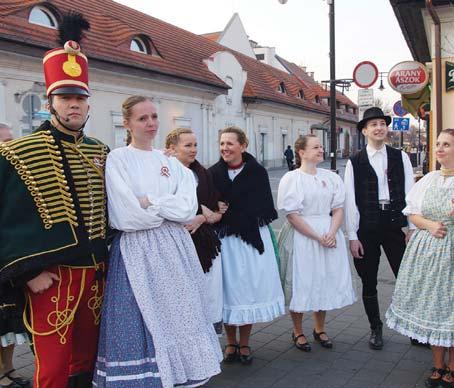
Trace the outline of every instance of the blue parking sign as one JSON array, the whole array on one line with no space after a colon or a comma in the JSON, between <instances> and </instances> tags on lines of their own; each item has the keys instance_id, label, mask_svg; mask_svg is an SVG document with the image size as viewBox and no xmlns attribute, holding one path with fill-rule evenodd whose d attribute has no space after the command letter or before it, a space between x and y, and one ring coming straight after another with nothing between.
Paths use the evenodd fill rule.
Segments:
<instances>
[{"instance_id":1,"label":"blue parking sign","mask_svg":"<svg viewBox=\"0 0 454 388\"><path fill-rule=\"evenodd\" d=\"M410 126L410 119L408 118L397 117L393 117L392 128L392 130L397 131L408 131Z\"/></svg>"}]
</instances>

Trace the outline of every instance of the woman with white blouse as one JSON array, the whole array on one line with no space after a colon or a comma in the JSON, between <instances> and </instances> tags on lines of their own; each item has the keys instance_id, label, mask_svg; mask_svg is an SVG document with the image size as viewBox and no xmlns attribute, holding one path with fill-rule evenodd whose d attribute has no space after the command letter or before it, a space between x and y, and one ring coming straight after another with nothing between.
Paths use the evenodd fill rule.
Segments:
<instances>
[{"instance_id":1,"label":"woman with white blouse","mask_svg":"<svg viewBox=\"0 0 454 388\"><path fill-rule=\"evenodd\" d=\"M401 264L391 305L386 313L387 325L402 334L432 346L433 366L432 373L425 382L427 387L454 387L454 219L454 129L444 129L439 135L436 146L436 157L441 166L441 170L432 171L426 175L413 186L406 198L406 206L403 212L417 228L408 244Z\"/></svg>"},{"instance_id":2,"label":"woman with white blouse","mask_svg":"<svg viewBox=\"0 0 454 388\"><path fill-rule=\"evenodd\" d=\"M99 349L94 384L99 387L150 387L199 386L204 384L210 377L219 373L222 356L216 334L209 319L205 299L205 279L192 240L184 225L193 219L198 208L194 175L176 159L165 155L151 146L158 129L158 118L154 104L145 97L134 96L127 99L123 105L124 125L132 135L129 146L116 149L109 154L106 165L106 184L110 225L122 232L112 245L102 316Z\"/></svg>"},{"instance_id":3,"label":"woman with white blouse","mask_svg":"<svg viewBox=\"0 0 454 388\"><path fill-rule=\"evenodd\" d=\"M287 284L284 288L287 293L292 293L285 298L290 301L289 308L293 323L292 339L298 349L308 352L312 349L302 330L303 313L313 311L315 325L313 332L314 339L326 348L332 348L332 343L325 331L325 321L326 311L343 307L354 303L356 299L353 287L345 239L340 228L343 220L343 205L345 197L345 190L341 177L330 171L316 167L323 159L323 149L317 136L310 134L300 137L295 144L295 150L298 168L285 174L279 184L277 204L278 208L286 212L287 219L294 229L293 233L285 233L294 241L287 244L280 239L282 244L291 245L291 256L287 269L291 274L291 287Z\"/></svg>"},{"instance_id":4,"label":"woman with white blouse","mask_svg":"<svg viewBox=\"0 0 454 388\"><path fill-rule=\"evenodd\" d=\"M244 365L250 365L253 359L252 351L249 345L250 334L253 324L271 321L281 315L285 314L284 297L280 282L277 262L269 226L277 217L267 172L247 150L248 138L242 129L233 126L221 129L219 142L221 158L218 162L209 168L213 181L222 201L229 206L216 228L222 243L221 254L222 262L224 299L223 318L227 339L224 355L224 362L233 362L238 360Z\"/></svg>"}]
</instances>

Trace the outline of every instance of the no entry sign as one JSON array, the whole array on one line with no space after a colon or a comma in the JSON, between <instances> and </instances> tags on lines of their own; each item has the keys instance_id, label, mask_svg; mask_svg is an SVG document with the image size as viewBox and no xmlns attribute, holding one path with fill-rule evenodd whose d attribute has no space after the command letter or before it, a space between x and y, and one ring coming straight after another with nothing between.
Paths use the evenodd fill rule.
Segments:
<instances>
[{"instance_id":1,"label":"no entry sign","mask_svg":"<svg viewBox=\"0 0 454 388\"><path fill-rule=\"evenodd\" d=\"M368 88L374 84L377 79L379 74L377 66L373 62L367 61L363 61L358 64L355 68L353 72L353 78L354 82L358 87L363 88Z\"/></svg>"}]
</instances>

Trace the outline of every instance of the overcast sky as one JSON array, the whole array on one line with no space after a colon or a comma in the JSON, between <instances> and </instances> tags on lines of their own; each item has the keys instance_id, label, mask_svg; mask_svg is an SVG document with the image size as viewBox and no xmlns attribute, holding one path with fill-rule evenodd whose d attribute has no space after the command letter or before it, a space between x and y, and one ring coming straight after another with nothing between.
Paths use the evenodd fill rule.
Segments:
<instances>
[{"instance_id":1,"label":"overcast sky","mask_svg":"<svg viewBox=\"0 0 454 388\"><path fill-rule=\"evenodd\" d=\"M329 8L325 0L290 0L284 5L279 4L278 0L123 0L116 0L121 3L150 15L197 34L223 30L234 12L238 13L250 38L264 46L275 46L278 54L291 61L306 66L308 71L314 71L317 81L329 79L329 25L328 14ZM404 60L413 60L399 27L389 0L336 0L336 78L351 78L355 65L364 60L369 60L375 63L381 71L387 71L395 64ZM399 98L399 94L393 92L384 79L386 89L382 92L378 90L379 80L374 86L374 95L383 99L391 106ZM356 102L357 98L357 88L353 87L347 94Z\"/></svg>"}]
</instances>

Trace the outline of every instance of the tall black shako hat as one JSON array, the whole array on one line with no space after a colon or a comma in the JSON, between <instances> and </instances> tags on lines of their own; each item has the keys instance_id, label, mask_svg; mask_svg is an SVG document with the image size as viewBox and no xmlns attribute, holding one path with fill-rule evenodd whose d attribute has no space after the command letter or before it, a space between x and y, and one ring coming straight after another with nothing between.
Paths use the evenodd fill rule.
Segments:
<instances>
[{"instance_id":1,"label":"tall black shako hat","mask_svg":"<svg viewBox=\"0 0 454 388\"><path fill-rule=\"evenodd\" d=\"M57 43L61 46L47 52L43 59L43 63L46 85L47 96L58 94L76 94L89 96L90 94L88 83L88 62L86 57L81 51L80 43L84 36L84 32L90 28L89 22L79 13L71 11L63 17L63 19L59 26L59 34Z\"/></svg>"},{"instance_id":2,"label":"tall black shako hat","mask_svg":"<svg viewBox=\"0 0 454 388\"><path fill-rule=\"evenodd\" d=\"M384 119L388 127L391 122L391 117L386 115L385 116L383 112L380 108L376 107L373 107L368 109L364 112L363 119L357 123L357 127L358 131L361 131L366 125L369 120L376 119Z\"/></svg>"}]
</instances>

